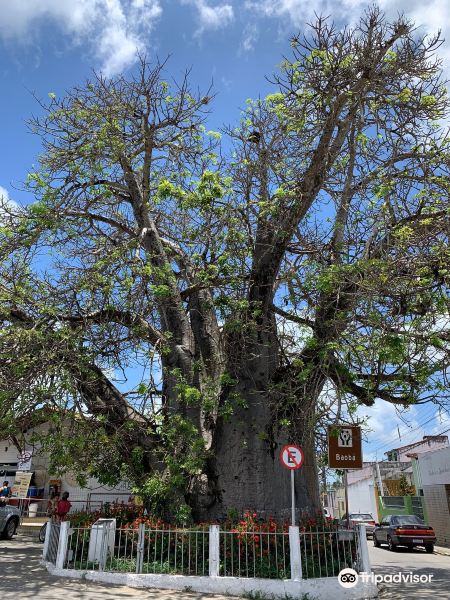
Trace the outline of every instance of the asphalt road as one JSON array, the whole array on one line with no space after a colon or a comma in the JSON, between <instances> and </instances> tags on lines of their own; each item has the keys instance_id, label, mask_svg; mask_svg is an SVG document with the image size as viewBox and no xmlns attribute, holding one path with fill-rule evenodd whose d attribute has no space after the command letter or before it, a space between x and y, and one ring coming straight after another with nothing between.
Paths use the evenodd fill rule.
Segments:
<instances>
[{"instance_id":1,"label":"asphalt road","mask_svg":"<svg viewBox=\"0 0 450 600\"><path fill-rule=\"evenodd\" d=\"M385 545L380 548L374 548L372 540L368 540L370 560L374 573L382 575L394 575L400 572L406 574L411 571L416 575L434 575L430 583L392 583L380 584L380 600L426 600L430 599L437 600L450 600L450 557L437 554L428 554L422 549L409 550L405 548L398 548L396 552L390 552Z\"/></svg>"},{"instance_id":2,"label":"asphalt road","mask_svg":"<svg viewBox=\"0 0 450 600\"><path fill-rule=\"evenodd\" d=\"M45 569L39 563L42 552L42 544L16 537L11 541L0 540L0 599L5 600L25 600L29 599L46 600L119 600L132 599L161 600L231 600L220 595L203 594L175 591L148 589L144 590L120 586L104 585L76 579L70 579L50 576Z\"/></svg>"}]
</instances>

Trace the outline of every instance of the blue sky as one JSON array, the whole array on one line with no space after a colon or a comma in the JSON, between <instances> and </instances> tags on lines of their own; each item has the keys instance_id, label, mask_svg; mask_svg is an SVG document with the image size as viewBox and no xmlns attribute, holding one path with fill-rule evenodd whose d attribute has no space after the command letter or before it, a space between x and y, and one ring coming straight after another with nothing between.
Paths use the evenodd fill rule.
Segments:
<instances>
[{"instance_id":1,"label":"blue sky","mask_svg":"<svg viewBox=\"0 0 450 600\"><path fill-rule=\"evenodd\" d=\"M46 99L50 91L59 94L85 80L94 68L109 76L134 70L138 50L151 58L171 56L166 70L178 80L186 68L192 68L191 81L204 90L213 82L216 95L209 127L215 128L236 122L247 98L266 95L271 86L264 78L275 71L284 54L289 54L289 37L314 18L314 12L330 15L340 24L356 20L368 3L357 0L343 0L338 3L327 0L0 0L0 150L0 191L19 201L31 201L19 189L40 151L39 140L28 132L24 120L40 111L35 97ZM367 457L381 459L387 449L420 439L424 433L436 433L450 427L448 415L439 413L434 406L416 407L410 411L406 425L396 414L394 407L380 401L374 408L363 412L371 415L370 423L373 431L366 449ZM434 32L441 27L450 41L450 2L443 0L420 1L416 0L379 0L379 4L391 16L403 11L418 24L423 32ZM450 55L450 42L440 49L446 71Z\"/></svg>"}]
</instances>

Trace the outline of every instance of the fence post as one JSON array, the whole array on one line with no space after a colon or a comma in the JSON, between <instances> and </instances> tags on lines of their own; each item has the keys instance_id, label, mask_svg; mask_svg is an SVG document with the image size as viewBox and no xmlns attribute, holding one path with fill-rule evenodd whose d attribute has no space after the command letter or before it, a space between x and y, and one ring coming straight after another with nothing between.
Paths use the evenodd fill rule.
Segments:
<instances>
[{"instance_id":1,"label":"fence post","mask_svg":"<svg viewBox=\"0 0 450 600\"><path fill-rule=\"evenodd\" d=\"M302 569L301 560L300 543L299 526L289 526L289 542L290 556L291 576L291 580L298 581L302 579Z\"/></svg>"},{"instance_id":2,"label":"fence post","mask_svg":"<svg viewBox=\"0 0 450 600\"><path fill-rule=\"evenodd\" d=\"M362 572L369 573L371 572L371 568L368 550L366 531L366 525L362 523L358 525L358 529L359 543L358 545L359 549L359 555L361 568Z\"/></svg>"},{"instance_id":3,"label":"fence post","mask_svg":"<svg viewBox=\"0 0 450 600\"><path fill-rule=\"evenodd\" d=\"M60 525L60 530L59 534L58 547L55 567L63 570L67 553L68 541L69 534L70 522L66 521L62 521Z\"/></svg>"},{"instance_id":4,"label":"fence post","mask_svg":"<svg viewBox=\"0 0 450 600\"><path fill-rule=\"evenodd\" d=\"M142 573L143 567L144 550L145 534L145 526L142 522L140 525L139 523L138 536L137 548L136 563L136 574Z\"/></svg>"},{"instance_id":5,"label":"fence post","mask_svg":"<svg viewBox=\"0 0 450 600\"><path fill-rule=\"evenodd\" d=\"M44 544L43 551L43 560L47 560L47 556L51 532L52 524L50 519L47 523L45 534Z\"/></svg>"},{"instance_id":6,"label":"fence post","mask_svg":"<svg viewBox=\"0 0 450 600\"><path fill-rule=\"evenodd\" d=\"M99 561L99 570L104 571L106 566L108 549L109 533L107 524L103 524L101 532L101 541Z\"/></svg>"},{"instance_id":7,"label":"fence post","mask_svg":"<svg viewBox=\"0 0 450 600\"><path fill-rule=\"evenodd\" d=\"M220 530L218 525L210 525L209 530L209 577L215 577L219 576L220 554Z\"/></svg>"}]
</instances>

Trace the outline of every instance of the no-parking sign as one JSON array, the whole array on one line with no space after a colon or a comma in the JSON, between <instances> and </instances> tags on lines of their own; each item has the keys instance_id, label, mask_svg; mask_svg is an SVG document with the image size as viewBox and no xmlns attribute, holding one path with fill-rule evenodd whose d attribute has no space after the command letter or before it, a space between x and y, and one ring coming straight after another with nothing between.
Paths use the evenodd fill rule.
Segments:
<instances>
[{"instance_id":1,"label":"no-parking sign","mask_svg":"<svg viewBox=\"0 0 450 600\"><path fill-rule=\"evenodd\" d=\"M303 464L304 460L304 454L301 448L293 444L288 444L283 447L280 454L280 460L284 467L290 470L296 470L300 468Z\"/></svg>"}]
</instances>

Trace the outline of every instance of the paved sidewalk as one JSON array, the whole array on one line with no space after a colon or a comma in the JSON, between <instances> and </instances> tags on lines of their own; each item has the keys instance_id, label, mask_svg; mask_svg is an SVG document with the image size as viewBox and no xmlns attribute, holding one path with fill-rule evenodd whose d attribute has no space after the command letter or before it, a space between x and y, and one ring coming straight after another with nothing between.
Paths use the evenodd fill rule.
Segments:
<instances>
[{"instance_id":1,"label":"paved sidewalk","mask_svg":"<svg viewBox=\"0 0 450 600\"><path fill-rule=\"evenodd\" d=\"M434 552L437 554L443 555L446 556L450 556L450 548L435 546L434 548Z\"/></svg>"},{"instance_id":2,"label":"paved sidewalk","mask_svg":"<svg viewBox=\"0 0 450 600\"><path fill-rule=\"evenodd\" d=\"M149 589L137 589L121 586L98 584L86 581L52 576L48 574L45 568L40 565L40 561L43 545L19 536L12 541L0 540L0 599L5 600L25 600L29 599L48 600L122 600L130 598L134 599L159 600L231 600L223 596L177 591Z\"/></svg>"}]
</instances>

